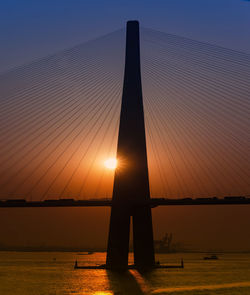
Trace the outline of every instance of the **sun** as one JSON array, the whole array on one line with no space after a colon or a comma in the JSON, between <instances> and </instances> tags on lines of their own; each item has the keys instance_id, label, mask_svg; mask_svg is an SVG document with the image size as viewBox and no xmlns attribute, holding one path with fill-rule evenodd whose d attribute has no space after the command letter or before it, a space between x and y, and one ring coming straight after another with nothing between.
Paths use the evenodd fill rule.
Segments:
<instances>
[{"instance_id":1,"label":"sun","mask_svg":"<svg viewBox=\"0 0 250 295\"><path fill-rule=\"evenodd\" d=\"M116 169L117 165L117 159L115 158L108 158L108 159L104 161L104 165L107 169L114 170Z\"/></svg>"}]
</instances>

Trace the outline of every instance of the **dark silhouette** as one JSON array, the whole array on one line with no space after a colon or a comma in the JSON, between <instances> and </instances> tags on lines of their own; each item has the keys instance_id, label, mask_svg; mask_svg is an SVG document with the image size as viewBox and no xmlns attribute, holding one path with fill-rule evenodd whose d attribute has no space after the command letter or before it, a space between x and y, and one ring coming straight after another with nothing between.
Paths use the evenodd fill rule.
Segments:
<instances>
[{"instance_id":1,"label":"dark silhouette","mask_svg":"<svg viewBox=\"0 0 250 295\"><path fill-rule=\"evenodd\" d=\"M98 199L100 200L93 199L85 200L63 199L58 199L39 201L27 201L24 199L13 199L11 200L0 200L0 207L4 207L8 208L15 207L101 207L112 206L112 199ZM194 198L196 199L188 198L178 199L156 198L152 198L144 201L140 201L140 205L149 205L153 208L159 206L178 206L209 205L245 205L250 204L250 198L243 196L239 196L237 197L231 197L217 198L213 197L209 198Z\"/></svg>"},{"instance_id":2,"label":"dark silhouette","mask_svg":"<svg viewBox=\"0 0 250 295\"><path fill-rule=\"evenodd\" d=\"M110 269L121 270L127 269L128 265L129 239L130 219L131 215L133 219L133 232L134 260L135 266L139 269L149 269L155 266L153 239L151 209L150 205L136 206L136 204L144 201L150 199L146 145L143 104L140 65L139 25L138 21L127 21L126 50L125 69L121 112L117 154L120 165L115 173L111 216L106 266Z\"/></svg>"},{"instance_id":3,"label":"dark silhouette","mask_svg":"<svg viewBox=\"0 0 250 295\"><path fill-rule=\"evenodd\" d=\"M154 241L156 252L164 253L168 253L172 251L173 250L173 246L172 241L173 241L173 237L172 233L166 233L162 239L160 240L156 240Z\"/></svg>"}]
</instances>

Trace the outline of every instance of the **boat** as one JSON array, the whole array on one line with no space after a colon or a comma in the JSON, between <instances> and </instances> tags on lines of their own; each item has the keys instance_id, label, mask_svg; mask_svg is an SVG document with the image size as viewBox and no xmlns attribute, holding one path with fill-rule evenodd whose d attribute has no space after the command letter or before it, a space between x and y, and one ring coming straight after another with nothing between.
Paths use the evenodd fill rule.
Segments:
<instances>
[{"instance_id":1,"label":"boat","mask_svg":"<svg viewBox=\"0 0 250 295\"><path fill-rule=\"evenodd\" d=\"M91 255L95 253L96 252L90 251L89 252L79 253L76 254L78 255Z\"/></svg>"},{"instance_id":2,"label":"boat","mask_svg":"<svg viewBox=\"0 0 250 295\"><path fill-rule=\"evenodd\" d=\"M218 259L217 255L210 255L212 256L206 256L202 258L205 260L218 260Z\"/></svg>"}]
</instances>

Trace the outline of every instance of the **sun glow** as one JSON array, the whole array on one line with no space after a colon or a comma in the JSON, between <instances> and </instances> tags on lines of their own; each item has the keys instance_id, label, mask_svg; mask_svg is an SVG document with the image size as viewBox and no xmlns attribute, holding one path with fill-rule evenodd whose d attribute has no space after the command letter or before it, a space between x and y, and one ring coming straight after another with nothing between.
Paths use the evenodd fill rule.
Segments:
<instances>
[{"instance_id":1,"label":"sun glow","mask_svg":"<svg viewBox=\"0 0 250 295\"><path fill-rule=\"evenodd\" d=\"M114 170L116 169L117 165L117 159L115 158L110 158L104 161L104 165L107 169Z\"/></svg>"}]
</instances>

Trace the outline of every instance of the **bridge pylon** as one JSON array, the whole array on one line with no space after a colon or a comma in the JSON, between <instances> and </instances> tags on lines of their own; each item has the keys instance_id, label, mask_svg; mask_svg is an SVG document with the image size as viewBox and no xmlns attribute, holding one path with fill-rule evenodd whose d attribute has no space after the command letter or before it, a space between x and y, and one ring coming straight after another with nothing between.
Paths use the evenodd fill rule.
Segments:
<instances>
[{"instance_id":1,"label":"bridge pylon","mask_svg":"<svg viewBox=\"0 0 250 295\"><path fill-rule=\"evenodd\" d=\"M130 220L132 216L133 223L133 236L134 262L137 269L149 269L155 266L154 252L152 221L151 210L150 206L139 206L140 202L150 199L146 143L142 90L141 79L140 58L139 21L127 21L125 67L121 110L117 152L118 163L118 167L115 172L111 213L109 234L106 265L108 269L119 270L127 269L128 263Z\"/></svg>"}]
</instances>

